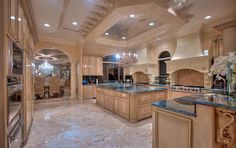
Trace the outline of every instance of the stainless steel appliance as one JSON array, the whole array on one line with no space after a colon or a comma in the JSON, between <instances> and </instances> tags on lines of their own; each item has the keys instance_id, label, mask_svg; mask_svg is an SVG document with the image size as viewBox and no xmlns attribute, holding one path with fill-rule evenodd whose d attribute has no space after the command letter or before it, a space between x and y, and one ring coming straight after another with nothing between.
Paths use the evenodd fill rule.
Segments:
<instances>
[{"instance_id":1,"label":"stainless steel appliance","mask_svg":"<svg viewBox=\"0 0 236 148\"><path fill-rule=\"evenodd\" d=\"M185 92L194 93L201 93L201 91L202 87L189 86L177 85L172 85L170 88L170 90L177 91Z\"/></svg>"},{"instance_id":2,"label":"stainless steel appliance","mask_svg":"<svg viewBox=\"0 0 236 148\"><path fill-rule=\"evenodd\" d=\"M7 76L7 98L8 116L7 120L8 118L8 146L11 148L17 148L21 146L22 140L22 129L23 125L22 121L22 101L23 93L22 76L20 75L11 75Z\"/></svg>"}]
</instances>

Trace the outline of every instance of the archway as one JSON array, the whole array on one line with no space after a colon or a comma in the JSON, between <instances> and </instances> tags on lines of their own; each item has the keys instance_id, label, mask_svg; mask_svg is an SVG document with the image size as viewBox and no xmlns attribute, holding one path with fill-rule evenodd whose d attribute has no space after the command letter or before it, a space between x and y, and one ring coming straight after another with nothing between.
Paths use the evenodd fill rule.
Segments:
<instances>
[{"instance_id":1,"label":"archway","mask_svg":"<svg viewBox=\"0 0 236 148\"><path fill-rule=\"evenodd\" d=\"M171 59L171 56L169 52L167 51L165 51L161 53L158 60L159 62L159 76L166 76L167 74L167 67L165 61L167 61Z\"/></svg>"},{"instance_id":2,"label":"archway","mask_svg":"<svg viewBox=\"0 0 236 148\"><path fill-rule=\"evenodd\" d=\"M46 48L45 49L41 49L36 52L35 57L35 92L36 98L58 98L67 97L71 95L71 63L69 57L64 51L56 49ZM44 86L44 91L43 89Z\"/></svg>"}]
</instances>

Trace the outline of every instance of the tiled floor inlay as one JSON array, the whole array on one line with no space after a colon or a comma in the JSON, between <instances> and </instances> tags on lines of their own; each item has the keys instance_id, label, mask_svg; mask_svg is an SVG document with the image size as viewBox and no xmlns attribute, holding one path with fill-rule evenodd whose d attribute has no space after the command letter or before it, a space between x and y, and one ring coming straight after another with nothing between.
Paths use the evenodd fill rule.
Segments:
<instances>
[{"instance_id":1,"label":"tiled floor inlay","mask_svg":"<svg viewBox=\"0 0 236 148\"><path fill-rule=\"evenodd\" d=\"M152 130L151 119L147 119L134 124L130 123L118 116L113 114L110 112L95 104L95 100L77 101L75 100L71 101L66 100L62 101L54 102L35 104L35 116L30 135L29 136L28 141L25 147L28 148L97 148L151 148L152 134Z\"/></svg>"}]
</instances>

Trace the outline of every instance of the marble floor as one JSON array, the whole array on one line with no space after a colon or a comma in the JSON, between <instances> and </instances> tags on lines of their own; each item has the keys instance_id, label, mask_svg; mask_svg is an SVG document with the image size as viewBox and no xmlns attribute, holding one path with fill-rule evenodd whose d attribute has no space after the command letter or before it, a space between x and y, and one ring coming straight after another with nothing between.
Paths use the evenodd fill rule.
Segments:
<instances>
[{"instance_id":1,"label":"marble floor","mask_svg":"<svg viewBox=\"0 0 236 148\"><path fill-rule=\"evenodd\" d=\"M35 113L34 120L30 134L25 148L151 148L152 136L152 130L151 119L147 119L134 124L129 122L118 116L108 111L97 105L96 106L95 100L77 101L60 100L56 102L39 103L35 105Z\"/></svg>"}]
</instances>

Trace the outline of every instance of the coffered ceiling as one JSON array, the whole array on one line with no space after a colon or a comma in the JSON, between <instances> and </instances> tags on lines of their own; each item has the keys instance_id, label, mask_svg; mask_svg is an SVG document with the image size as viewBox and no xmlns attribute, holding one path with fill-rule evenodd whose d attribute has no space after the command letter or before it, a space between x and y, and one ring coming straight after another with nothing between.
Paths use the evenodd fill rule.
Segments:
<instances>
[{"instance_id":1,"label":"coffered ceiling","mask_svg":"<svg viewBox=\"0 0 236 148\"><path fill-rule=\"evenodd\" d=\"M35 60L36 63L44 63L42 62L47 61L51 64L69 64L69 60L68 56L64 53L58 50L54 49L44 49L40 50L40 51L36 53Z\"/></svg>"},{"instance_id":2,"label":"coffered ceiling","mask_svg":"<svg viewBox=\"0 0 236 148\"><path fill-rule=\"evenodd\" d=\"M224 19L232 18L236 13L236 0L31 0L35 19L39 35L39 40L47 40L51 39L70 44L75 44L79 41L83 40L86 43L92 43L96 48L96 44L104 45L110 48L113 47L117 48L137 45L148 42L158 42L156 38L164 39L171 36L191 30L202 24L207 27ZM208 20L203 19L209 14L212 18ZM149 27L149 22L153 22L155 25ZM50 24L50 27L44 27L45 23ZM135 17L131 18L128 16L133 13ZM76 21L76 25L71 24ZM125 40L121 38L125 36ZM106 32L110 35L105 35Z\"/></svg>"}]
</instances>

